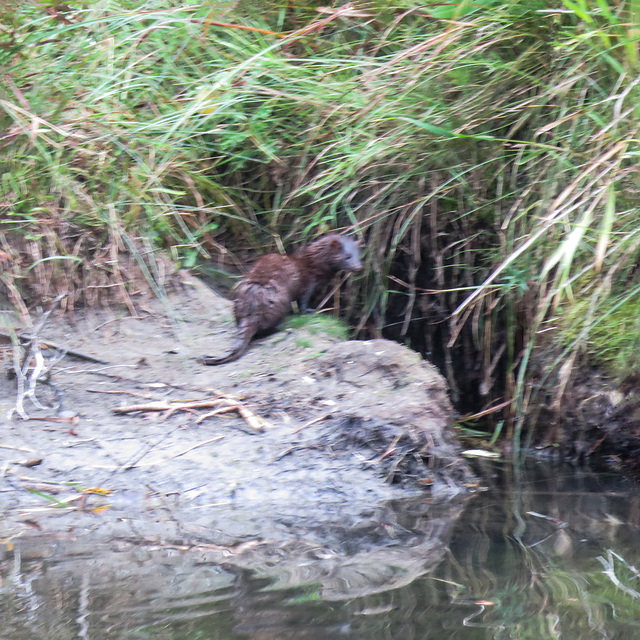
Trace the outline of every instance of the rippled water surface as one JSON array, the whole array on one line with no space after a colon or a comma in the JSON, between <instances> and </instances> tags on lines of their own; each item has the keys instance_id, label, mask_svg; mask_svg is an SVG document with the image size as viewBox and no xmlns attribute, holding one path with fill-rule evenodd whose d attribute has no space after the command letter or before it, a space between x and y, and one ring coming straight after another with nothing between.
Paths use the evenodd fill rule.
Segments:
<instances>
[{"instance_id":1,"label":"rippled water surface","mask_svg":"<svg viewBox=\"0 0 640 640\"><path fill-rule=\"evenodd\" d=\"M428 639L446 640L550 638L635 640L640 637L640 550L640 491L637 485L614 476L597 475L571 469L534 466L517 479L502 470L487 482L488 488L467 503L450 527L424 527L424 541L416 531L406 533L418 520L398 511L396 523L372 523L387 535L382 549L369 548L369 566L345 553L321 549L296 560L298 568L322 560L326 578L343 582L340 593L315 583L283 587L296 572L278 570L287 565L286 550L271 553L266 573L264 561L257 576L250 565L240 568L232 552L227 563L211 562L206 549L183 549L174 545L138 546L122 543L93 548L58 539L6 542L0 564L0 638L18 640L78 638L99 640L115 638L206 639ZM431 520L429 500L422 499L418 508L423 525ZM431 554L432 561L423 565L420 554Z\"/></svg>"}]
</instances>

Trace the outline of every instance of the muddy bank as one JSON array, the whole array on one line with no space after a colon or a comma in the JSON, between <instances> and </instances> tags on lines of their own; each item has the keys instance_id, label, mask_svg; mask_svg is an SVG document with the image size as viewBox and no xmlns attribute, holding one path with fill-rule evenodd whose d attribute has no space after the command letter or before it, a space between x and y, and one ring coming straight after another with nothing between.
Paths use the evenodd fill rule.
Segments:
<instances>
[{"instance_id":1,"label":"muddy bank","mask_svg":"<svg viewBox=\"0 0 640 640\"><path fill-rule=\"evenodd\" d=\"M369 566L383 566L377 554L399 544L410 567L413 548L443 548L443 534L464 503L467 485L475 480L460 457L451 426L452 412L443 379L435 369L408 349L389 341L340 342L317 322L277 333L253 344L242 360L218 367L200 367L194 359L203 353L222 353L234 335L230 305L192 278L163 305L155 299L137 300L138 318L109 312L86 313L50 323L44 333L52 340L109 361L108 366L66 358L56 367L55 382L62 394L65 412L78 413L73 421L60 421L53 412L24 405L33 420L4 419L13 403L15 382L2 377L0 388L2 490L0 534L6 540L50 534L63 541L144 543L151 545L219 549L221 554L252 551L252 565L268 565L275 548L281 562L291 551L296 559L321 549ZM400 524L388 502L424 495L442 515L422 515L415 526ZM202 419L222 396L233 410ZM313 580L333 572L313 563ZM113 413L125 405L144 405L131 413ZM52 391L39 384L38 395L45 401ZM175 411L155 411L162 402Z\"/></svg>"},{"instance_id":2,"label":"muddy bank","mask_svg":"<svg viewBox=\"0 0 640 640\"><path fill-rule=\"evenodd\" d=\"M540 418L548 427L540 449L545 454L582 464L587 462L592 465L611 468L629 475L636 481L640 480L640 466L638 462L640 451L640 378L635 374L620 382L597 368L586 367L575 371L575 380L562 399L561 409L548 397L546 403L539 403Z\"/></svg>"}]
</instances>

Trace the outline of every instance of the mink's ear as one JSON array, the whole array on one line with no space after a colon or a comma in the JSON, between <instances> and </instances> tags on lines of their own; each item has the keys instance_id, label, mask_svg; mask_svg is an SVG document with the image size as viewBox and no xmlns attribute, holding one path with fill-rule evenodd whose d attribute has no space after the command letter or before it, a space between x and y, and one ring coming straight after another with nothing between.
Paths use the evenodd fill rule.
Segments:
<instances>
[{"instance_id":1,"label":"mink's ear","mask_svg":"<svg viewBox=\"0 0 640 640\"><path fill-rule=\"evenodd\" d=\"M342 248L342 243L340 239L336 237L334 237L331 241L330 246L333 248L338 248L338 247Z\"/></svg>"}]
</instances>

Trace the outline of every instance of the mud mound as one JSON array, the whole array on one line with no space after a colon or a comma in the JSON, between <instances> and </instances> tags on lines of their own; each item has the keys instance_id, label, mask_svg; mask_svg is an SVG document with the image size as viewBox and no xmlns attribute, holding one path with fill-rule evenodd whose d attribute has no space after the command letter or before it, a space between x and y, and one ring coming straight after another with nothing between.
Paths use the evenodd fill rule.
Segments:
<instances>
[{"instance_id":1,"label":"mud mound","mask_svg":"<svg viewBox=\"0 0 640 640\"><path fill-rule=\"evenodd\" d=\"M267 398L257 391L251 395L258 401L285 405L302 418L320 420L320 425L310 427L313 437L306 441L306 446L318 446L335 456L339 454L359 457L363 466L377 471L389 481L416 486L432 485L435 491L456 492L473 480L467 465L458 455L459 449L452 427L453 410L447 394L446 383L435 367L410 350L396 343L385 340L341 342L330 346L320 355L290 366L273 381L278 390L277 397L270 388Z\"/></svg>"}]
</instances>

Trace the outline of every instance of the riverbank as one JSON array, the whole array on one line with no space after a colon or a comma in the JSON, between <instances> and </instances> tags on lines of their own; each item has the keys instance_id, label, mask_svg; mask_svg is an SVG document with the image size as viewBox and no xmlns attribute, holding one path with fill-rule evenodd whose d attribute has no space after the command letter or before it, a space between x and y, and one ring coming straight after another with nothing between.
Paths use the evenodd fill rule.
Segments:
<instances>
[{"instance_id":1,"label":"riverbank","mask_svg":"<svg viewBox=\"0 0 640 640\"><path fill-rule=\"evenodd\" d=\"M315 320L255 342L240 361L217 367L202 367L194 359L203 353L223 352L235 333L230 305L191 276L186 276L163 303L152 297L135 300L137 316L106 310L53 319L42 332L48 339L109 363L101 364L67 357L55 366L53 379L63 402L62 411L40 410L25 402L31 420L4 419L15 400L15 380L1 379L0 410L4 424L0 459L5 475L0 533L5 539L46 534L86 538L96 542L120 540L177 545L217 545L228 549L243 545L299 545L330 549L336 553L365 551L394 542L399 533L379 514L389 512L381 504L423 495L436 502L465 493L474 480L460 453L452 428L452 411L444 381L435 368L407 348L385 340L342 342ZM43 402L51 400L52 390L40 382L36 392Z\"/></svg>"}]
</instances>

